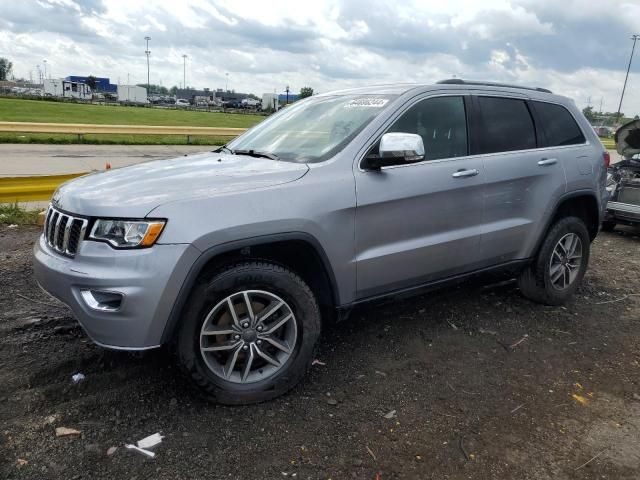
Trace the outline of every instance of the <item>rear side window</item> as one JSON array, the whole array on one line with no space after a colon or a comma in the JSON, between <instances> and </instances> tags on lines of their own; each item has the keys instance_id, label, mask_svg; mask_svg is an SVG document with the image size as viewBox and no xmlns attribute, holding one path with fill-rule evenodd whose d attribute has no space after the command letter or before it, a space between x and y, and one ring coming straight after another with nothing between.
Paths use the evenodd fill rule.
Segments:
<instances>
[{"instance_id":1,"label":"rear side window","mask_svg":"<svg viewBox=\"0 0 640 480\"><path fill-rule=\"evenodd\" d=\"M545 132L546 142L546 146L552 147L559 146L581 144L585 143L585 138L582 132L573 117L565 107L559 105L542 102L533 102L539 119Z\"/></svg>"},{"instance_id":2,"label":"rear side window","mask_svg":"<svg viewBox=\"0 0 640 480\"><path fill-rule=\"evenodd\" d=\"M492 153L531 149L536 147L536 135L532 117L524 100L507 98L491 97L477 97L481 114L479 142L480 153Z\"/></svg>"}]
</instances>

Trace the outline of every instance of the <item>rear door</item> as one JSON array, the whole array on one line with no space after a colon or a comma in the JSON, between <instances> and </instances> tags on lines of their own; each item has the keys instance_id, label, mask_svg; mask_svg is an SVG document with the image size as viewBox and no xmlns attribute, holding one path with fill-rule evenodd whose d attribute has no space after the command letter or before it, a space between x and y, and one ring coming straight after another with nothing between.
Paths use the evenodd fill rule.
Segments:
<instances>
[{"instance_id":1,"label":"rear door","mask_svg":"<svg viewBox=\"0 0 640 480\"><path fill-rule=\"evenodd\" d=\"M566 180L562 162L558 158L557 153L543 149L545 141L542 130L536 127L534 108L527 98L484 95L476 95L474 101L476 152L483 158L485 171L484 222L482 240L482 258L485 265L495 265L530 256L539 237L540 229L557 200L566 190Z\"/></svg>"},{"instance_id":2,"label":"rear door","mask_svg":"<svg viewBox=\"0 0 640 480\"><path fill-rule=\"evenodd\" d=\"M466 113L468 98L461 95L446 95L417 100L402 112L384 132L402 132L422 135L426 153L424 161L384 167L380 171L363 170L358 164L354 170L357 200L356 222L357 288L360 299L472 270L480 257L480 239L482 230L483 176L482 158L469 158ZM370 151L374 155L381 133L373 141Z\"/></svg>"}]
</instances>

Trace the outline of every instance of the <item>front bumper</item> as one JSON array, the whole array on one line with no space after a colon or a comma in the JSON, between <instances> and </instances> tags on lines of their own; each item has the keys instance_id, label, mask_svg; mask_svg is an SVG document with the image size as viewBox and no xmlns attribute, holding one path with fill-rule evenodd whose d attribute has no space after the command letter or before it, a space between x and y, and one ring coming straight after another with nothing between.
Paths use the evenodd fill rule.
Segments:
<instances>
[{"instance_id":1,"label":"front bumper","mask_svg":"<svg viewBox=\"0 0 640 480\"><path fill-rule=\"evenodd\" d=\"M607 207L606 220L614 220L633 223L640 223L640 205L631 204L612 201L608 201Z\"/></svg>"},{"instance_id":2,"label":"front bumper","mask_svg":"<svg viewBox=\"0 0 640 480\"><path fill-rule=\"evenodd\" d=\"M36 280L48 292L69 306L88 335L95 343L108 348L132 350L142 350L159 346L166 323L179 291L189 270L199 255L199 251L193 246L186 244L156 245L148 249L115 250L105 243L89 241L82 242L75 258L64 257L51 249L41 235L34 247L34 272ZM91 308L80 292L87 289L122 293L122 303L116 311L102 311Z\"/></svg>"}]
</instances>

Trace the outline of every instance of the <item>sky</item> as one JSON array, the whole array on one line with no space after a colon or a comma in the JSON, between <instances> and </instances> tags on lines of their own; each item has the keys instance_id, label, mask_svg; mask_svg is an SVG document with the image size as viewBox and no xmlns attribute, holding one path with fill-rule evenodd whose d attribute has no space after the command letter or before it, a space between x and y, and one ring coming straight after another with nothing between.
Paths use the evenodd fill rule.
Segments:
<instances>
[{"instance_id":1,"label":"sky","mask_svg":"<svg viewBox=\"0 0 640 480\"><path fill-rule=\"evenodd\" d=\"M38 65L54 77L89 75L110 77L113 83L146 83L147 71L144 36L150 36L150 82L169 87L183 83L183 57L186 53L186 84L199 88L227 88L248 93L283 92L287 84L293 93L308 85L318 93L353 86L403 82L430 83L450 77L496 81L543 87L573 98L581 108L589 102L597 109L616 112L632 45L631 34L640 34L640 0L448 0L444 1L372 0L267 0L18 0L0 0L0 55L12 60L16 77L37 78ZM627 115L640 113L640 45L639 41L622 109Z\"/></svg>"}]
</instances>

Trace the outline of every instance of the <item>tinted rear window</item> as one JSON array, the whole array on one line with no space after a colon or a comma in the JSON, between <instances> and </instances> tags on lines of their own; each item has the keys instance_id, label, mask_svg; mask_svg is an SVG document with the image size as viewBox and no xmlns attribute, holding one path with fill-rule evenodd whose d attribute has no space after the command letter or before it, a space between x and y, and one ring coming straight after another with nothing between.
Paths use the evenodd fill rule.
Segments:
<instances>
[{"instance_id":1,"label":"tinted rear window","mask_svg":"<svg viewBox=\"0 0 640 480\"><path fill-rule=\"evenodd\" d=\"M546 138L546 146L558 146L580 144L585 143L585 138L582 132L573 117L565 107L553 104L541 102L533 102L535 106L536 111L544 129Z\"/></svg>"},{"instance_id":2,"label":"tinted rear window","mask_svg":"<svg viewBox=\"0 0 640 480\"><path fill-rule=\"evenodd\" d=\"M524 100L493 97L478 97L481 114L480 143L480 153L490 153L531 149L536 147L536 138L534 124L530 113Z\"/></svg>"}]
</instances>

